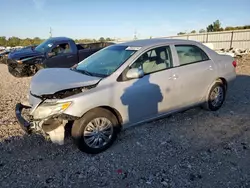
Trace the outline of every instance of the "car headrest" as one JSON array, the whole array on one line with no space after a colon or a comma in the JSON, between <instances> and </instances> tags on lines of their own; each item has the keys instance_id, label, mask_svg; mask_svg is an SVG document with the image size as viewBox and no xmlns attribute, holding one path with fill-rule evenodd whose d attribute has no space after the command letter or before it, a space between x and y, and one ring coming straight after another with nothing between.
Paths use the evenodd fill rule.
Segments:
<instances>
[{"instance_id":1,"label":"car headrest","mask_svg":"<svg viewBox=\"0 0 250 188\"><path fill-rule=\"evenodd\" d=\"M160 58L163 60L167 60L167 57L165 51L161 51L160 54Z\"/></svg>"},{"instance_id":2,"label":"car headrest","mask_svg":"<svg viewBox=\"0 0 250 188\"><path fill-rule=\"evenodd\" d=\"M139 57L140 62L141 61L145 61L149 59L148 55L149 54L145 53Z\"/></svg>"}]
</instances>

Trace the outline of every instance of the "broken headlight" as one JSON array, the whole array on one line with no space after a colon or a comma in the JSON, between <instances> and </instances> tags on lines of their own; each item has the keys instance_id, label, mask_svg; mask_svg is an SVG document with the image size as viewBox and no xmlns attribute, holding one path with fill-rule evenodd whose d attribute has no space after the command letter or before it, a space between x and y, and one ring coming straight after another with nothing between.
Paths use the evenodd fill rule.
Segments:
<instances>
[{"instance_id":1,"label":"broken headlight","mask_svg":"<svg viewBox=\"0 0 250 188\"><path fill-rule=\"evenodd\" d=\"M51 116L55 115L60 114L68 108L71 104L71 102L55 103L45 103L47 102L43 103L37 107L33 114L33 118L36 119L44 119Z\"/></svg>"},{"instance_id":2,"label":"broken headlight","mask_svg":"<svg viewBox=\"0 0 250 188\"><path fill-rule=\"evenodd\" d=\"M76 88L68 89L59 91L53 94L43 95L42 95L38 98L41 98L45 100L48 99L61 99L69 97L73 95L74 95L84 92L86 90L92 89L92 88L96 87L98 83L93 85L87 86Z\"/></svg>"}]
</instances>

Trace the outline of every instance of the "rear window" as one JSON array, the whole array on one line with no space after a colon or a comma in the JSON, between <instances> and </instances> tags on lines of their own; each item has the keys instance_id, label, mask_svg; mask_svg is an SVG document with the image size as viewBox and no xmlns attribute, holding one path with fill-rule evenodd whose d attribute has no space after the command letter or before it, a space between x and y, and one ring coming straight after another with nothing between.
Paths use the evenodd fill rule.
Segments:
<instances>
[{"instance_id":1,"label":"rear window","mask_svg":"<svg viewBox=\"0 0 250 188\"><path fill-rule=\"evenodd\" d=\"M112 43L100 42L96 42L98 43L91 43L81 44L81 46L85 49L98 49L106 47L110 45L112 45Z\"/></svg>"},{"instance_id":2,"label":"rear window","mask_svg":"<svg viewBox=\"0 0 250 188\"><path fill-rule=\"evenodd\" d=\"M209 60L209 59L205 52L198 47L193 45L176 45L175 48L176 48L179 60L180 66L193 63L197 63L203 61Z\"/></svg>"}]
</instances>

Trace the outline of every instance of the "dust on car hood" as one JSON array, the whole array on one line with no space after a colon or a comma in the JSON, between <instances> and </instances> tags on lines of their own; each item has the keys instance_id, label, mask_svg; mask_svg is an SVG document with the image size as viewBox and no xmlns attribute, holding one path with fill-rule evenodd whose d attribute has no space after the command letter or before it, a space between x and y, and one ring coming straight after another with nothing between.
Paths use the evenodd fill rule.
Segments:
<instances>
[{"instance_id":1,"label":"dust on car hood","mask_svg":"<svg viewBox=\"0 0 250 188\"><path fill-rule=\"evenodd\" d=\"M53 94L56 92L67 89L93 85L99 82L102 78L98 77L89 76L72 70L68 68L50 68L46 69L43 69L37 72L33 77L31 81L30 88L30 92L35 95L40 96L40 95Z\"/></svg>"}]
</instances>

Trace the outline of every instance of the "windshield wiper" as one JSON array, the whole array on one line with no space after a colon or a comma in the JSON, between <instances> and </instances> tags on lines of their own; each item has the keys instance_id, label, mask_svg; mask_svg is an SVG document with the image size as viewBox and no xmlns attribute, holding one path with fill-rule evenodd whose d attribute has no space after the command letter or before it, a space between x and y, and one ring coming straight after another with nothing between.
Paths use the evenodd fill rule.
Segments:
<instances>
[{"instance_id":1,"label":"windshield wiper","mask_svg":"<svg viewBox=\"0 0 250 188\"><path fill-rule=\"evenodd\" d=\"M108 76L109 75L104 74L94 73L91 74L98 77L100 77L104 78Z\"/></svg>"},{"instance_id":2,"label":"windshield wiper","mask_svg":"<svg viewBox=\"0 0 250 188\"><path fill-rule=\"evenodd\" d=\"M93 76L93 74L85 70L79 70L82 72L87 75Z\"/></svg>"},{"instance_id":3,"label":"windshield wiper","mask_svg":"<svg viewBox=\"0 0 250 188\"><path fill-rule=\"evenodd\" d=\"M72 70L85 74L91 76L93 76L93 74L85 70L81 70L74 68L72 68Z\"/></svg>"},{"instance_id":4,"label":"windshield wiper","mask_svg":"<svg viewBox=\"0 0 250 188\"><path fill-rule=\"evenodd\" d=\"M70 69L74 71L78 72L91 76L99 77L103 78L108 76L108 75L96 73L88 72L90 71L76 69L76 67L71 67Z\"/></svg>"}]
</instances>

